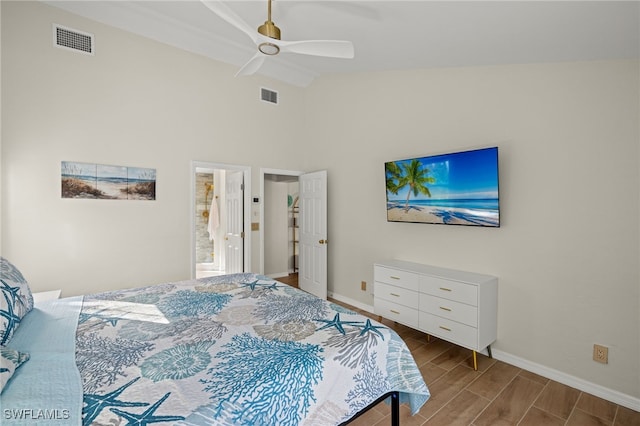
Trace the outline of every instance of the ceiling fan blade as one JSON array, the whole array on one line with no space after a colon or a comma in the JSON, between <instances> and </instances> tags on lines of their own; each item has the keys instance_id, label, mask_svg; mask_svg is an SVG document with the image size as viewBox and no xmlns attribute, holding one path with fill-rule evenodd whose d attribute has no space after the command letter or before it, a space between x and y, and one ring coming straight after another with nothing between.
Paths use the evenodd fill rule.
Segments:
<instances>
[{"instance_id":1,"label":"ceiling fan blade","mask_svg":"<svg viewBox=\"0 0 640 426\"><path fill-rule=\"evenodd\" d=\"M257 44L258 40L257 35L259 34L252 28L241 18L223 2L218 0L201 0L202 3L213 12L228 23L235 27L249 36L253 42Z\"/></svg>"},{"instance_id":2,"label":"ceiling fan blade","mask_svg":"<svg viewBox=\"0 0 640 426\"><path fill-rule=\"evenodd\" d=\"M281 52L286 52L309 55L349 59L354 58L354 48L353 43L349 41L331 40L307 40L305 41L278 41L277 43L280 48Z\"/></svg>"},{"instance_id":3,"label":"ceiling fan blade","mask_svg":"<svg viewBox=\"0 0 640 426\"><path fill-rule=\"evenodd\" d=\"M267 55L261 54L263 53L258 52L237 72L235 76L244 76L254 74L263 64Z\"/></svg>"}]
</instances>

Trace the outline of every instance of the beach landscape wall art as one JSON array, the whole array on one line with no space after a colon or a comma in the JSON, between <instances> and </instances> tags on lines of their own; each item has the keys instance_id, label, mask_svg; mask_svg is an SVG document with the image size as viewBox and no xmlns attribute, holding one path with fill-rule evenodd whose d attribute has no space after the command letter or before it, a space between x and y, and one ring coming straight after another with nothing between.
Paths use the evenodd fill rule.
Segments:
<instances>
[{"instance_id":1,"label":"beach landscape wall art","mask_svg":"<svg viewBox=\"0 0 640 426\"><path fill-rule=\"evenodd\" d=\"M401 222L500 227L498 152L498 147L486 148L389 162L385 163L387 218L388 222Z\"/></svg>"},{"instance_id":2,"label":"beach landscape wall art","mask_svg":"<svg viewBox=\"0 0 640 426\"><path fill-rule=\"evenodd\" d=\"M61 182L62 198L116 199L127 200L156 200L156 169L118 166L66 161L61 162Z\"/></svg>"}]
</instances>

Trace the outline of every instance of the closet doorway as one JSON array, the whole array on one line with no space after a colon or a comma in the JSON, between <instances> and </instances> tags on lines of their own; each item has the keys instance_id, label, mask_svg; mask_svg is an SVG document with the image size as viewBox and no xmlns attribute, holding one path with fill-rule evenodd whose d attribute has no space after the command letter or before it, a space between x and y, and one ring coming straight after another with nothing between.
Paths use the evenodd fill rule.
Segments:
<instances>
[{"instance_id":1,"label":"closet doorway","mask_svg":"<svg viewBox=\"0 0 640 426\"><path fill-rule=\"evenodd\" d=\"M250 270L250 239L245 237L250 226L250 167L215 163L199 162L193 161L191 168L191 195L192 241L191 248L192 278L200 278L216 275L248 271Z\"/></svg>"},{"instance_id":2,"label":"closet doorway","mask_svg":"<svg viewBox=\"0 0 640 426\"><path fill-rule=\"evenodd\" d=\"M264 275L274 278L278 278L297 273L299 266L299 227L299 178L304 172L269 169L261 169L261 186L262 202L260 206L260 215L263 225L260 231L262 246L260 261L260 269Z\"/></svg>"},{"instance_id":3,"label":"closet doorway","mask_svg":"<svg viewBox=\"0 0 640 426\"><path fill-rule=\"evenodd\" d=\"M275 279L291 273L297 273L299 288L326 300L327 295L327 246L328 242L327 213L327 171L323 170L310 173L269 169L260 169L260 215L263 219L260 234L261 247L260 254L260 272Z\"/></svg>"}]
</instances>

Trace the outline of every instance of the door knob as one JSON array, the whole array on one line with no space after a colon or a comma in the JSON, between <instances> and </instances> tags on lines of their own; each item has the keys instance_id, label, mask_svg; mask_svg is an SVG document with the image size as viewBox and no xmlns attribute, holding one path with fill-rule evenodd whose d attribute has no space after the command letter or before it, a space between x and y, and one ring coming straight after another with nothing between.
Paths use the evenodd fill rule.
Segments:
<instances>
[{"instance_id":1,"label":"door knob","mask_svg":"<svg viewBox=\"0 0 640 426\"><path fill-rule=\"evenodd\" d=\"M319 239L319 244L328 244L328 240L321 239L320 241Z\"/></svg>"}]
</instances>

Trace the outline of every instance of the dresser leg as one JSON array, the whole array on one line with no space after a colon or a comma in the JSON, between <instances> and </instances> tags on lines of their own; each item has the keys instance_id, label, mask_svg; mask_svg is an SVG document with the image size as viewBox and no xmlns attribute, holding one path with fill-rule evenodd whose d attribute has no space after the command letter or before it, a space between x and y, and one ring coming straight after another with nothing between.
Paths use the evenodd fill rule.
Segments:
<instances>
[{"instance_id":1,"label":"dresser leg","mask_svg":"<svg viewBox=\"0 0 640 426\"><path fill-rule=\"evenodd\" d=\"M478 370L477 361L477 354L475 350L473 352L473 362L474 370L476 371Z\"/></svg>"},{"instance_id":2,"label":"dresser leg","mask_svg":"<svg viewBox=\"0 0 640 426\"><path fill-rule=\"evenodd\" d=\"M488 344L487 349L489 358L492 358L491 346L489 345Z\"/></svg>"}]
</instances>

